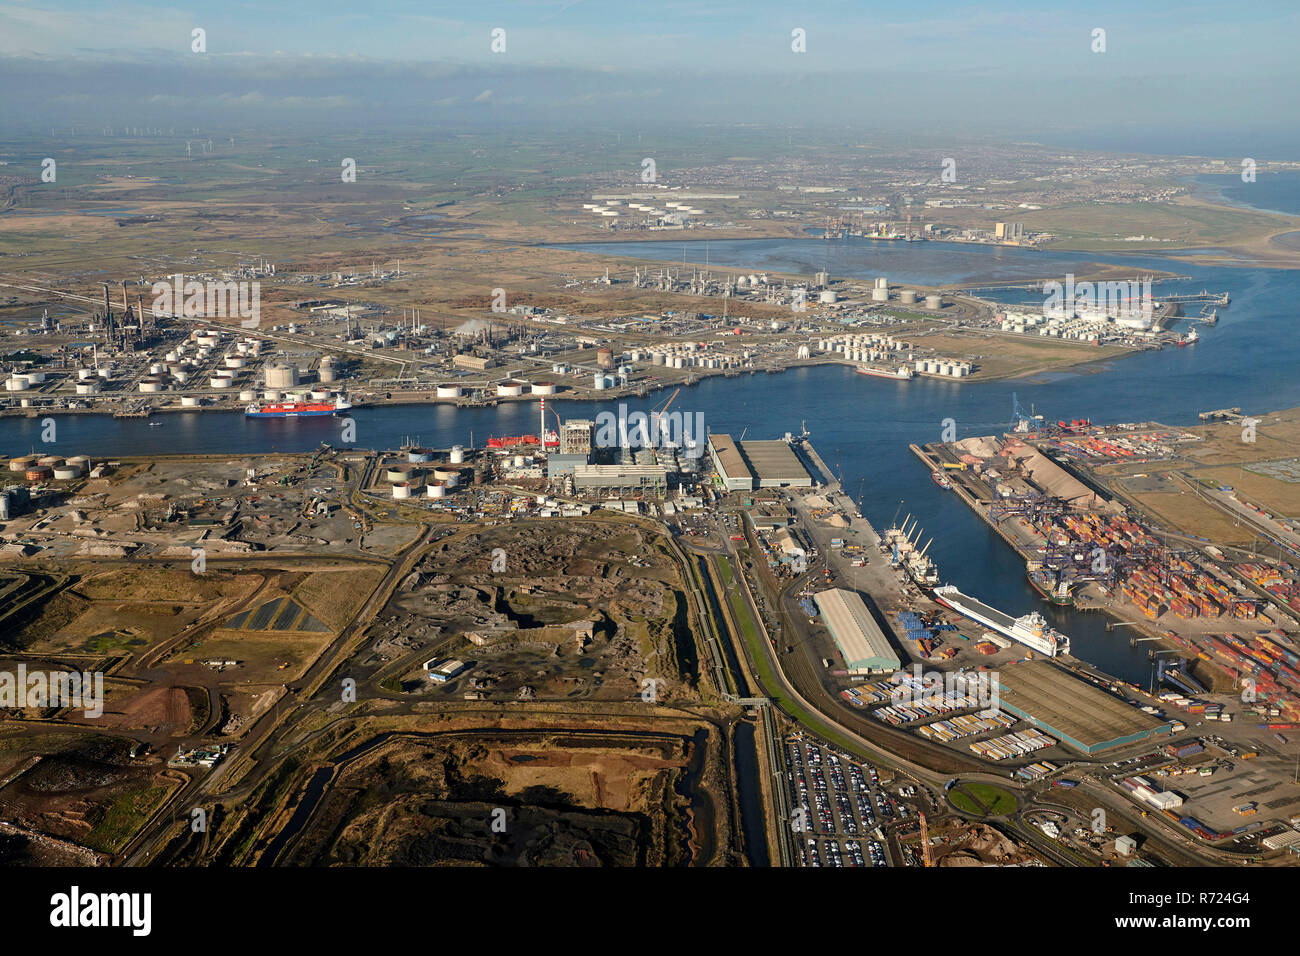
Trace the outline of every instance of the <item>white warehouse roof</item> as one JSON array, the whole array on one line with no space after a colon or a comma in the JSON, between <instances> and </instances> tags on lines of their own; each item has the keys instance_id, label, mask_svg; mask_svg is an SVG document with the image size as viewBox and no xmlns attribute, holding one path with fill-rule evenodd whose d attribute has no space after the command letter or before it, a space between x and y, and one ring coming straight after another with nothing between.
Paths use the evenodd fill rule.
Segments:
<instances>
[{"instance_id":1,"label":"white warehouse roof","mask_svg":"<svg viewBox=\"0 0 1300 956\"><path fill-rule=\"evenodd\" d=\"M891 671L900 668L900 661L859 595L855 592L844 589L830 589L816 594L814 599L850 671Z\"/></svg>"}]
</instances>

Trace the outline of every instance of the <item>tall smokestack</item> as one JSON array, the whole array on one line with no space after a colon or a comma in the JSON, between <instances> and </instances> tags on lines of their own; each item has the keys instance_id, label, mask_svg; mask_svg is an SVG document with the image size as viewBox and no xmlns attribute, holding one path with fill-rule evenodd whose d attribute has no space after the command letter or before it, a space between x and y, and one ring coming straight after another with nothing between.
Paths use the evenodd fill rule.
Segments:
<instances>
[{"instance_id":1,"label":"tall smokestack","mask_svg":"<svg viewBox=\"0 0 1300 956\"><path fill-rule=\"evenodd\" d=\"M122 307L124 315L128 311L129 307L127 297L127 283L124 279L121 284L122 286Z\"/></svg>"}]
</instances>

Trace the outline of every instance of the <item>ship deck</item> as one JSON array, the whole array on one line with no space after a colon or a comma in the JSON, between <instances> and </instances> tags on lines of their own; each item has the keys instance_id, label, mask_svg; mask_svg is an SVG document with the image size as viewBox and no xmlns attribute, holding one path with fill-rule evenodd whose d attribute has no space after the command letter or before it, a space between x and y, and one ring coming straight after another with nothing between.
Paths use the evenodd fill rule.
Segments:
<instances>
[{"instance_id":1,"label":"ship deck","mask_svg":"<svg viewBox=\"0 0 1300 956\"><path fill-rule=\"evenodd\" d=\"M943 595L944 599L950 603L954 601L991 622L1010 631L1015 623L1015 619L1004 613L958 591L953 594Z\"/></svg>"}]
</instances>

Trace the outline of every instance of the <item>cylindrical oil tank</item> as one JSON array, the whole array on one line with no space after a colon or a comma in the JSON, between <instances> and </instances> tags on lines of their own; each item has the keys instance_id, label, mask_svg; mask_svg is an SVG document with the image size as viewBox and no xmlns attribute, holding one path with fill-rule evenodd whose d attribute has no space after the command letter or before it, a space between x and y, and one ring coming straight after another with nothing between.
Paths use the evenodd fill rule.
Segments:
<instances>
[{"instance_id":1,"label":"cylindrical oil tank","mask_svg":"<svg viewBox=\"0 0 1300 956\"><path fill-rule=\"evenodd\" d=\"M338 378L337 367L331 362L327 362L323 360L318 370L318 381L323 384L330 384L336 382Z\"/></svg>"},{"instance_id":2,"label":"cylindrical oil tank","mask_svg":"<svg viewBox=\"0 0 1300 956\"><path fill-rule=\"evenodd\" d=\"M52 477L58 480L72 480L81 476L81 469L67 464L52 469Z\"/></svg>"},{"instance_id":3,"label":"cylindrical oil tank","mask_svg":"<svg viewBox=\"0 0 1300 956\"><path fill-rule=\"evenodd\" d=\"M915 304L917 301L918 295L915 290L902 290L899 294L899 299L902 304Z\"/></svg>"},{"instance_id":4,"label":"cylindrical oil tank","mask_svg":"<svg viewBox=\"0 0 1300 956\"><path fill-rule=\"evenodd\" d=\"M83 368L78 370L77 376L79 381L84 381L96 378L95 377L95 370L88 368Z\"/></svg>"},{"instance_id":5,"label":"cylindrical oil tank","mask_svg":"<svg viewBox=\"0 0 1300 956\"><path fill-rule=\"evenodd\" d=\"M40 384L45 382L46 378L46 373L42 371L32 370L23 374L32 384Z\"/></svg>"},{"instance_id":6,"label":"cylindrical oil tank","mask_svg":"<svg viewBox=\"0 0 1300 956\"><path fill-rule=\"evenodd\" d=\"M387 469L385 477L390 482L409 482L416 470L405 466L392 466Z\"/></svg>"},{"instance_id":7,"label":"cylindrical oil tank","mask_svg":"<svg viewBox=\"0 0 1300 956\"><path fill-rule=\"evenodd\" d=\"M926 309L937 310L942 307L942 299L940 295L931 294L926 296L925 301Z\"/></svg>"},{"instance_id":8,"label":"cylindrical oil tank","mask_svg":"<svg viewBox=\"0 0 1300 956\"><path fill-rule=\"evenodd\" d=\"M199 396L186 395L181 397L181 403L182 407L197 407L201 405Z\"/></svg>"},{"instance_id":9,"label":"cylindrical oil tank","mask_svg":"<svg viewBox=\"0 0 1300 956\"><path fill-rule=\"evenodd\" d=\"M888 289L883 287L877 287L872 289L872 301L877 302L884 302L888 301Z\"/></svg>"},{"instance_id":10,"label":"cylindrical oil tank","mask_svg":"<svg viewBox=\"0 0 1300 956\"><path fill-rule=\"evenodd\" d=\"M453 384L441 384L436 386L435 391L436 398L458 398L462 397L463 391L461 386Z\"/></svg>"},{"instance_id":11,"label":"cylindrical oil tank","mask_svg":"<svg viewBox=\"0 0 1300 956\"><path fill-rule=\"evenodd\" d=\"M450 464L463 464L465 460L465 451L463 446L459 445L455 445L450 449L449 458Z\"/></svg>"},{"instance_id":12,"label":"cylindrical oil tank","mask_svg":"<svg viewBox=\"0 0 1300 956\"><path fill-rule=\"evenodd\" d=\"M49 480L53 477L53 472L52 468L42 465L36 465L27 469L25 473L25 481L34 482Z\"/></svg>"},{"instance_id":13,"label":"cylindrical oil tank","mask_svg":"<svg viewBox=\"0 0 1300 956\"><path fill-rule=\"evenodd\" d=\"M37 464L37 460L35 456L30 455L12 458L8 464L9 470L15 472L23 472Z\"/></svg>"},{"instance_id":14,"label":"cylindrical oil tank","mask_svg":"<svg viewBox=\"0 0 1300 956\"><path fill-rule=\"evenodd\" d=\"M152 378L147 378L141 380L138 384L138 390L142 393L155 393L163 391L164 385L161 380Z\"/></svg>"},{"instance_id":15,"label":"cylindrical oil tank","mask_svg":"<svg viewBox=\"0 0 1300 956\"><path fill-rule=\"evenodd\" d=\"M239 369L244 367L246 361L242 356L234 355L224 357L223 362L224 366L229 369Z\"/></svg>"},{"instance_id":16,"label":"cylindrical oil tank","mask_svg":"<svg viewBox=\"0 0 1300 956\"><path fill-rule=\"evenodd\" d=\"M460 479L460 470L443 468L436 468L433 473L433 479L444 482L448 489L456 487L459 483Z\"/></svg>"},{"instance_id":17,"label":"cylindrical oil tank","mask_svg":"<svg viewBox=\"0 0 1300 956\"><path fill-rule=\"evenodd\" d=\"M408 499L411 495L411 486L405 482L398 482L393 484L392 493L394 499Z\"/></svg>"},{"instance_id":18,"label":"cylindrical oil tank","mask_svg":"<svg viewBox=\"0 0 1300 956\"><path fill-rule=\"evenodd\" d=\"M552 382L546 381L533 383L531 389L531 393L535 395L550 396L557 394L558 390L558 386Z\"/></svg>"},{"instance_id":19,"label":"cylindrical oil tank","mask_svg":"<svg viewBox=\"0 0 1300 956\"><path fill-rule=\"evenodd\" d=\"M602 373L595 373L593 377L593 385L596 390L603 390L607 388L607 381L606 376Z\"/></svg>"},{"instance_id":20,"label":"cylindrical oil tank","mask_svg":"<svg viewBox=\"0 0 1300 956\"><path fill-rule=\"evenodd\" d=\"M78 382L75 387L77 395L86 395L97 394L100 390L100 386L97 380L89 380L91 381Z\"/></svg>"},{"instance_id":21,"label":"cylindrical oil tank","mask_svg":"<svg viewBox=\"0 0 1300 956\"><path fill-rule=\"evenodd\" d=\"M298 385L298 370L296 366L288 363L275 363L265 367L265 383L267 388L287 389Z\"/></svg>"},{"instance_id":22,"label":"cylindrical oil tank","mask_svg":"<svg viewBox=\"0 0 1300 956\"><path fill-rule=\"evenodd\" d=\"M239 397L241 401L248 402L254 401L256 398L256 391L249 389L245 389L240 392Z\"/></svg>"},{"instance_id":23,"label":"cylindrical oil tank","mask_svg":"<svg viewBox=\"0 0 1300 956\"><path fill-rule=\"evenodd\" d=\"M440 481L433 481L428 484L426 493L428 498L441 498L445 496L446 492L446 487L444 483Z\"/></svg>"},{"instance_id":24,"label":"cylindrical oil tank","mask_svg":"<svg viewBox=\"0 0 1300 956\"><path fill-rule=\"evenodd\" d=\"M83 471L89 471L91 466L91 460L86 456L75 456L69 457L66 462L69 466L75 466L79 468Z\"/></svg>"},{"instance_id":25,"label":"cylindrical oil tank","mask_svg":"<svg viewBox=\"0 0 1300 956\"><path fill-rule=\"evenodd\" d=\"M52 468L61 466L65 464L65 460L62 456L49 455L39 457L37 464Z\"/></svg>"},{"instance_id":26,"label":"cylindrical oil tank","mask_svg":"<svg viewBox=\"0 0 1300 956\"><path fill-rule=\"evenodd\" d=\"M29 387L29 381L26 376L20 375L14 375L5 381L5 387L7 391L26 391Z\"/></svg>"},{"instance_id":27,"label":"cylindrical oil tank","mask_svg":"<svg viewBox=\"0 0 1300 956\"><path fill-rule=\"evenodd\" d=\"M517 397L522 395L524 391L524 385L520 382L511 381L497 384L497 395L500 397Z\"/></svg>"},{"instance_id":28,"label":"cylindrical oil tank","mask_svg":"<svg viewBox=\"0 0 1300 956\"><path fill-rule=\"evenodd\" d=\"M215 388L229 388L233 383L233 379L230 375L223 373L219 373L210 377L209 382L210 387Z\"/></svg>"},{"instance_id":29,"label":"cylindrical oil tank","mask_svg":"<svg viewBox=\"0 0 1300 956\"><path fill-rule=\"evenodd\" d=\"M434 457L434 451L428 448L415 447L408 449L407 454L409 463L428 463L433 461Z\"/></svg>"}]
</instances>

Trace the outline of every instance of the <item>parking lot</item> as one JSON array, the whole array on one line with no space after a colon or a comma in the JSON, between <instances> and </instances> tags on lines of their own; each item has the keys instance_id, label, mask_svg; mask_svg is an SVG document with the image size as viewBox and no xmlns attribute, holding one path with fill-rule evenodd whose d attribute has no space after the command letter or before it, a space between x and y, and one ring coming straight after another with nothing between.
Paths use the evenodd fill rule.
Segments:
<instances>
[{"instance_id":1,"label":"parking lot","mask_svg":"<svg viewBox=\"0 0 1300 956\"><path fill-rule=\"evenodd\" d=\"M802 865L841 867L889 866L887 855L880 836L888 825L907 815L907 809L881 788L877 769L868 764L863 765L822 745L800 738L787 738L785 743L789 770L789 786Z\"/></svg>"}]
</instances>

